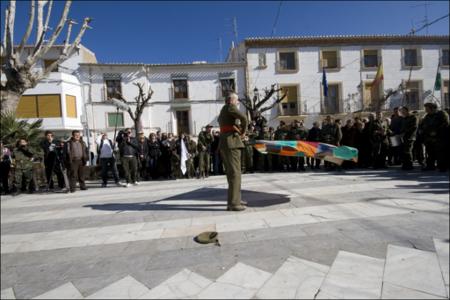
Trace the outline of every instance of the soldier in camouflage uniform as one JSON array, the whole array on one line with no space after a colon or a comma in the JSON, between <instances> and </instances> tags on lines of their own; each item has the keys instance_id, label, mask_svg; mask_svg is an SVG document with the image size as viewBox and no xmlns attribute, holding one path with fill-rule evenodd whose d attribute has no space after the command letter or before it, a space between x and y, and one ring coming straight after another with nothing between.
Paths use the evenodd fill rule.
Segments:
<instances>
[{"instance_id":1,"label":"soldier in camouflage uniform","mask_svg":"<svg viewBox=\"0 0 450 300\"><path fill-rule=\"evenodd\" d=\"M386 160L388 144L388 138L387 131L388 129L385 122L383 122L381 112L377 112L376 118L373 122L373 126L371 127L370 138L372 149L373 168L382 168L386 167Z\"/></svg>"},{"instance_id":2,"label":"soldier in camouflage uniform","mask_svg":"<svg viewBox=\"0 0 450 300\"><path fill-rule=\"evenodd\" d=\"M191 139L191 138L188 134L186 137L186 145L188 153L188 160L186 161L187 173L188 178L194 178L195 176L196 171L194 165L194 159L197 154L197 145L195 141Z\"/></svg>"},{"instance_id":3,"label":"soldier in camouflage uniform","mask_svg":"<svg viewBox=\"0 0 450 300\"><path fill-rule=\"evenodd\" d=\"M26 139L19 139L16 144L16 148L14 149L12 154L14 170L14 184L13 186L14 194L18 194L21 190L23 185L31 194L33 192L32 188L33 174L33 162L34 154L29 151L28 147L28 143ZM24 177L25 181L22 181Z\"/></svg>"},{"instance_id":4,"label":"soldier in camouflage uniform","mask_svg":"<svg viewBox=\"0 0 450 300\"><path fill-rule=\"evenodd\" d=\"M214 139L211 131L212 125L207 125L205 130L200 133L198 137L198 143L197 145L199 161L199 177L209 177L209 174L211 166L211 145Z\"/></svg>"},{"instance_id":5,"label":"soldier in camouflage uniform","mask_svg":"<svg viewBox=\"0 0 450 300\"><path fill-rule=\"evenodd\" d=\"M299 126L297 129L296 140L306 141L308 136L308 131L306 127L304 125L303 121L300 121ZM299 170L304 171L305 171L305 157L299 157Z\"/></svg>"},{"instance_id":6,"label":"soldier in camouflage uniform","mask_svg":"<svg viewBox=\"0 0 450 300\"><path fill-rule=\"evenodd\" d=\"M400 109L403 120L402 125L401 132L403 139L403 156L402 160L403 164L402 167L403 170L412 170L413 168L412 155L412 151L413 143L416 138L416 133L418 125L418 121L415 115L409 113L409 109L405 106Z\"/></svg>"},{"instance_id":7,"label":"soldier in camouflage uniform","mask_svg":"<svg viewBox=\"0 0 450 300\"><path fill-rule=\"evenodd\" d=\"M254 171L254 160L253 145L255 141L255 137L254 126L249 124L248 129L248 130L244 137L243 141L244 147L242 150L241 155L241 169L243 173L253 173Z\"/></svg>"},{"instance_id":8,"label":"soldier in camouflage uniform","mask_svg":"<svg viewBox=\"0 0 450 300\"><path fill-rule=\"evenodd\" d=\"M262 129L261 139L269 141L274 140L273 128L271 126L272 131L266 126L264 125ZM268 155L264 155L265 166L267 166L267 171L271 172L272 170L272 162L273 158L271 154L266 154Z\"/></svg>"},{"instance_id":9,"label":"soldier in camouflage uniform","mask_svg":"<svg viewBox=\"0 0 450 300\"><path fill-rule=\"evenodd\" d=\"M274 140L286 140L287 138L288 133L288 129L284 121L280 121L280 123L277 129L275 130L274 135ZM274 162L275 168L279 171L284 171L285 167L286 164L287 166L288 161L288 157L276 155L274 157Z\"/></svg>"},{"instance_id":10,"label":"soldier in camouflage uniform","mask_svg":"<svg viewBox=\"0 0 450 300\"><path fill-rule=\"evenodd\" d=\"M441 170L445 171L446 167L445 159L444 142L443 138L445 130L449 125L449 118L446 112L437 110L437 105L433 103L426 103L424 106L427 114L423 119L419 127L419 129L425 145L427 154L426 163L426 167L422 170L434 170L436 167L436 160L437 162L437 167Z\"/></svg>"},{"instance_id":11,"label":"soldier in camouflage uniform","mask_svg":"<svg viewBox=\"0 0 450 300\"><path fill-rule=\"evenodd\" d=\"M335 123L331 117L332 116L327 116L324 121L322 126L321 133L321 142L332 145L339 146L340 141L342 137L342 135L341 128ZM333 168L332 164L329 162L325 161L324 164L326 169L328 169Z\"/></svg>"}]
</instances>

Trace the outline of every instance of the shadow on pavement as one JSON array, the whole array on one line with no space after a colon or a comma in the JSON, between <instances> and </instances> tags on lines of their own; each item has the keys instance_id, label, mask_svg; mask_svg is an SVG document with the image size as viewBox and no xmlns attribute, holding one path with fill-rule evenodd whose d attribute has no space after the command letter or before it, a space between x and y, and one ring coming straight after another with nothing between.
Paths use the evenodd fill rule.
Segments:
<instances>
[{"instance_id":1,"label":"shadow on pavement","mask_svg":"<svg viewBox=\"0 0 450 300\"><path fill-rule=\"evenodd\" d=\"M90 204L82 206L97 210L120 211L134 211L157 210L180 210L203 211L223 211L227 203L227 189L217 188L201 188L196 190L180 194L159 200L149 202L127 203ZM242 199L248 202L247 207L265 207L291 202L288 196L281 194L261 192L246 190L242 190ZM212 202L219 202L217 203L210 203Z\"/></svg>"}]
</instances>

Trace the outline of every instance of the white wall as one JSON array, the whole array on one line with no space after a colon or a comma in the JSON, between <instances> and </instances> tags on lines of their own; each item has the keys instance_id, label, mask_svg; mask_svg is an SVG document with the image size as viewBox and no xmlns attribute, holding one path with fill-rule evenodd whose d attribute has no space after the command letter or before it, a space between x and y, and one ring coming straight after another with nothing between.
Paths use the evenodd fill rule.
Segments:
<instances>
[{"instance_id":1,"label":"white wall","mask_svg":"<svg viewBox=\"0 0 450 300\"><path fill-rule=\"evenodd\" d=\"M322 72L319 67L320 47L304 47L288 48L298 52L298 72L285 74L276 72L277 51L284 48L251 48L247 49L248 88L251 92L255 86L259 89L266 88L275 83L282 85L285 84L300 85L299 95L302 114L309 114L320 113ZM368 46L340 46L341 68L338 72L329 71L326 75L328 83L337 82L342 83L342 91L343 101L341 105L342 112L353 112L362 108L360 91L358 87L361 79L365 81L372 81L377 71L361 71L361 50ZM397 88L401 82L401 79L407 80L409 76L409 70L402 69L401 58L402 45L394 45L382 46L378 45L382 50L382 58L384 70L384 90ZM422 68L412 71L410 80L423 80L423 91L433 89L441 46L437 45L418 45L422 50ZM267 68L258 69L258 53L266 52L266 60ZM265 115L268 120L276 118L279 110L275 107ZM448 80L449 76L448 69L441 71L443 80ZM387 104L387 108L399 105L393 101ZM436 91L434 95L440 100L441 93ZM278 122L272 121L272 125Z\"/></svg>"}]
</instances>

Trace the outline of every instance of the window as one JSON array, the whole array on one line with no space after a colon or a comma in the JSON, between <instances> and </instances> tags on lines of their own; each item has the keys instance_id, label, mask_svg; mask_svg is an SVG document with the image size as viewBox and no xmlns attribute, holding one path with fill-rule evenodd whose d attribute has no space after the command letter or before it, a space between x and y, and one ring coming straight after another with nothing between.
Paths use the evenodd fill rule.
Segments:
<instances>
[{"instance_id":1,"label":"window","mask_svg":"<svg viewBox=\"0 0 450 300\"><path fill-rule=\"evenodd\" d=\"M411 110L415 110L419 109L421 90L421 82L419 81L411 81L406 84L404 103L405 107L406 106Z\"/></svg>"},{"instance_id":2,"label":"window","mask_svg":"<svg viewBox=\"0 0 450 300\"><path fill-rule=\"evenodd\" d=\"M442 49L441 65L445 67L449 67L449 52L450 50L448 49Z\"/></svg>"},{"instance_id":3,"label":"window","mask_svg":"<svg viewBox=\"0 0 450 300\"><path fill-rule=\"evenodd\" d=\"M46 70L51 64L52 64L57 60L51 59L44 59L44 66ZM58 72L58 65L57 65L50 71L53 72Z\"/></svg>"},{"instance_id":4,"label":"window","mask_svg":"<svg viewBox=\"0 0 450 300\"><path fill-rule=\"evenodd\" d=\"M443 81L442 96L442 108L450 108L449 91L449 82L450 81L447 80Z\"/></svg>"},{"instance_id":5,"label":"window","mask_svg":"<svg viewBox=\"0 0 450 300\"><path fill-rule=\"evenodd\" d=\"M67 117L72 118L77 118L77 112L76 101L76 97L71 95L66 95L66 113Z\"/></svg>"},{"instance_id":6,"label":"window","mask_svg":"<svg viewBox=\"0 0 450 300\"><path fill-rule=\"evenodd\" d=\"M105 79L106 91L107 100L108 99L115 98L120 99L122 94L121 85L121 80L119 79Z\"/></svg>"},{"instance_id":7,"label":"window","mask_svg":"<svg viewBox=\"0 0 450 300\"><path fill-rule=\"evenodd\" d=\"M188 99L188 89L187 80L173 80L174 92L174 99Z\"/></svg>"},{"instance_id":8,"label":"window","mask_svg":"<svg viewBox=\"0 0 450 300\"><path fill-rule=\"evenodd\" d=\"M331 69L336 69L340 68L340 63L339 54L338 50L321 50L321 55L320 53L321 59L321 66L322 68Z\"/></svg>"},{"instance_id":9,"label":"window","mask_svg":"<svg viewBox=\"0 0 450 300\"><path fill-rule=\"evenodd\" d=\"M379 63L378 55L378 50L376 49L367 49L363 50L363 67L366 68L374 68L378 67Z\"/></svg>"},{"instance_id":10,"label":"window","mask_svg":"<svg viewBox=\"0 0 450 300\"><path fill-rule=\"evenodd\" d=\"M298 115L298 87L294 85L292 86L282 86L281 89L281 95L285 94L286 92L287 96L281 101L281 115Z\"/></svg>"},{"instance_id":11,"label":"window","mask_svg":"<svg viewBox=\"0 0 450 300\"><path fill-rule=\"evenodd\" d=\"M229 92L235 92L235 80L231 78L232 79L221 79L220 81L221 85L222 97L226 97L227 96Z\"/></svg>"},{"instance_id":12,"label":"window","mask_svg":"<svg viewBox=\"0 0 450 300\"><path fill-rule=\"evenodd\" d=\"M123 113L108 113L108 127L115 127L115 126L119 127L123 127L124 125L124 118Z\"/></svg>"},{"instance_id":13,"label":"window","mask_svg":"<svg viewBox=\"0 0 450 300\"><path fill-rule=\"evenodd\" d=\"M421 66L421 58L419 49L403 49L403 66L406 67L417 67Z\"/></svg>"},{"instance_id":14,"label":"window","mask_svg":"<svg viewBox=\"0 0 450 300\"><path fill-rule=\"evenodd\" d=\"M279 52L278 71L296 71L297 69L296 56L296 52Z\"/></svg>"},{"instance_id":15,"label":"window","mask_svg":"<svg viewBox=\"0 0 450 300\"><path fill-rule=\"evenodd\" d=\"M328 84L328 96L324 98L324 109L323 113L328 114L332 114L339 113L340 111L339 107L340 101L340 85L338 84Z\"/></svg>"},{"instance_id":16,"label":"window","mask_svg":"<svg viewBox=\"0 0 450 300\"><path fill-rule=\"evenodd\" d=\"M60 117L62 116L61 109L60 94L56 95L32 95L22 96L19 102L16 112L17 117L22 118L49 118Z\"/></svg>"},{"instance_id":17,"label":"window","mask_svg":"<svg viewBox=\"0 0 450 300\"><path fill-rule=\"evenodd\" d=\"M266 66L266 54L264 53L259 53L258 56L258 66L261 68L265 68Z\"/></svg>"}]
</instances>

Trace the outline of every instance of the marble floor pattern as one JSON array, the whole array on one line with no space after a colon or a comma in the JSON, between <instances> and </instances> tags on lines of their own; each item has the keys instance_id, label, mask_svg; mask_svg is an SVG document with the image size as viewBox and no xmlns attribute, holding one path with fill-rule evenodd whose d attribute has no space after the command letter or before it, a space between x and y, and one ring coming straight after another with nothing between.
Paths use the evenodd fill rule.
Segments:
<instances>
[{"instance_id":1,"label":"marble floor pattern","mask_svg":"<svg viewBox=\"0 0 450 300\"><path fill-rule=\"evenodd\" d=\"M71 194L40 194L1 197L1 299L59 298L64 299L96 298L145 299L178 298L274 298L317 299L340 298L448 298L449 216L448 174L435 172L415 172L406 174L397 169L385 170L355 170L331 173L318 172L249 174L243 176L243 197L250 204L246 212L225 212L227 179L222 175L200 180L188 180L143 182L140 186L126 189L117 187L102 189L98 183L90 183L88 191ZM192 239L198 232L218 231L221 246L196 244Z\"/></svg>"}]
</instances>

